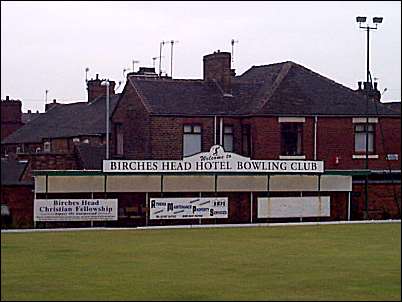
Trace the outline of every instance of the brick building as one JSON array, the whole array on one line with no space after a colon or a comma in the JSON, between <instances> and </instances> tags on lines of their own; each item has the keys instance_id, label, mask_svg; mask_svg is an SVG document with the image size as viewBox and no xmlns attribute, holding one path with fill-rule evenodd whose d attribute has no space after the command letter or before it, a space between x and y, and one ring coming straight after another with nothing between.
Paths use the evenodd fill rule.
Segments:
<instances>
[{"instance_id":1,"label":"brick building","mask_svg":"<svg viewBox=\"0 0 402 302\"><path fill-rule=\"evenodd\" d=\"M400 110L382 103L376 82L372 87L366 83L355 90L348 88L293 62L286 62L253 67L237 77L230 65L230 53L218 52L204 56L204 79L194 80L173 79L146 72L128 74L123 92L111 99L111 158L122 160L181 160L202 152L209 152L214 145L222 145L225 151L241 155L252 160L269 160L324 161L324 175L278 175L266 173L244 174L166 175L159 173L148 175L113 175L102 171L101 162L104 145L98 145L97 152L81 146L81 160L71 160L71 166L61 165L57 168L64 171L38 171L35 178L36 198L117 198L119 202L119 221L107 225L136 225L170 223L166 221L149 221L149 199L153 197L188 197L225 195L229 200L229 217L219 222L282 221L298 221L299 217L281 219L259 218L256 200L265 196L276 197L291 197L296 201L303 196L319 197L324 195L331 199L330 217L313 217L308 219L333 220L362 219L367 212L369 218L400 218ZM97 128L97 133L105 133L101 117L97 123L98 127L84 128L103 112L86 108L104 107L104 100L96 100L87 104L61 105L51 109L45 114L49 119L35 119L37 127L22 131L23 127L4 142L4 147L10 148L19 146L32 151L50 141L52 148L72 155L71 144L74 138L86 139L90 132L81 129ZM369 177L369 200L367 209L364 200L364 178ZM45 163L40 167L38 163L33 170L50 170L55 168ZM368 169L365 169L366 131L368 138ZM83 162L96 171L83 171ZM194 223L191 219L171 223ZM206 223L216 223L220 221L205 219ZM105 144L103 139L96 142Z\"/></svg>"},{"instance_id":2,"label":"brick building","mask_svg":"<svg viewBox=\"0 0 402 302\"><path fill-rule=\"evenodd\" d=\"M124 159L180 159L198 152L208 152L213 145L220 144L225 150L256 159L324 160L326 171L336 171L353 175L352 214L354 219L364 218L364 177L358 174L365 171L365 126L368 107L368 166L370 173L368 216L372 218L387 217L400 217L400 109L381 103L376 82L372 88L365 83L363 89L360 82L357 90L353 90L320 75L294 62L286 62L261 66L254 66L239 76L235 76L230 64L230 53L218 52L204 56L204 78L200 80L181 80L153 78L142 78L134 75L130 76L112 117L114 156ZM343 214L337 218L346 218ZM370 99L367 103L366 93Z\"/></svg>"}]
</instances>

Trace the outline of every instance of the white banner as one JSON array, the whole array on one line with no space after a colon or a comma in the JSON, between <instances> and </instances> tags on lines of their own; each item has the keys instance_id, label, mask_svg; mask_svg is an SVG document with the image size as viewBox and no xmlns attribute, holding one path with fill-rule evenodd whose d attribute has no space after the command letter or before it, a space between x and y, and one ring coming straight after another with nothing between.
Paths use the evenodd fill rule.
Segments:
<instances>
[{"instance_id":1,"label":"white banner","mask_svg":"<svg viewBox=\"0 0 402 302\"><path fill-rule=\"evenodd\" d=\"M323 161L287 160L255 160L230 152L225 152L222 146L216 145L211 148L210 152L199 153L190 157L186 157L182 160L103 160L103 172L141 173L154 173L185 172L189 173L200 172L209 172L213 173L224 172L230 172L253 173L257 172L270 173L324 173L324 165Z\"/></svg>"},{"instance_id":2,"label":"white banner","mask_svg":"<svg viewBox=\"0 0 402 302\"><path fill-rule=\"evenodd\" d=\"M182 219L205 218L228 218L228 197L207 197L199 198L193 197L195 198L150 198L150 219Z\"/></svg>"},{"instance_id":3,"label":"white banner","mask_svg":"<svg viewBox=\"0 0 402 302\"><path fill-rule=\"evenodd\" d=\"M116 220L118 219L117 213L118 205L118 199L34 199L34 221L93 221Z\"/></svg>"},{"instance_id":4,"label":"white banner","mask_svg":"<svg viewBox=\"0 0 402 302\"><path fill-rule=\"evenodd\" d=\"M308 197L269 197L271 198L264 197L258 198L258 218L280 218L303 217L317 217L330 216L330 196L310 196Z\"/></svg>"}]
</instances>

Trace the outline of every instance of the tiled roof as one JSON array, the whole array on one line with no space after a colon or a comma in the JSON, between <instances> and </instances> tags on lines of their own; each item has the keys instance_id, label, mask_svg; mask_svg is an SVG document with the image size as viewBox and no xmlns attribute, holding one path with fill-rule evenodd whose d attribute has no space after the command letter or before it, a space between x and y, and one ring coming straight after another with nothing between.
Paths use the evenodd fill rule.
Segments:
<instances>
[{"instance_id":1,"label":"tiled roof","mask_svg":"<svg viewBox=\"0 0 402 302\"><path fill-rule=\"evenodd\" d=\"M254 66L241 75L232 79L232 97L224 97L220 89L212 82L206 82L201 80L143 79L129 77L129 81L142 98L145 105L151 114L164 115L350 115L357 116L366 114L366 99L362 94L335 82L296 63L288 61L274 64L259 66ZM381 103L369 100L369 114L374 115L377 111L381 115L396 115L395 111L389 109Z\"/></svg>"},{"instance_id":2,"label":"tiled roof","mask_svg":"<svg viewBox=\"0 0 402 302\"><path fill-rule=\"evenodd\" d=\"M401 114L401 102L399 101L394 101L390 102L385 102L381 104L385 105L388 108L398 113L399 114Z\"/></svg>"},{"instance_id":3,"label":"tiled roof","mask_svg":"<svg viewBox=\"0 0 402 302\"><path fill-rule=\"evenodd\" d=\"M17 185L32 184L31 182L27 182L21 181L21 178L29 162L25 161L18 161L14 159L6 159L2 158L1 161L1 185Z\"/></svg>"},{"instance_id":4,"label":"tiled roof","mask_svg":"<svg viewBox=\"0 0 402 302\"><path fill-rule=\"evenodd\" d=\"M25 143L29 143L40 142L46 138L71 137L83 135L105 134L105 106L106 108L105 96L102 96L90 103L86 102L79 102L68 104L60 104L50 109L46 112L23 126L2 141L2 144ZM110 116L113 111L120 94L110 96Z\"/></svg>"},{"instance_id":5,"label":"tiled roof","mask_svg":"<svg viewBox=\"0 0 402 302\"><path fill-rule=\"evenodd\" d=\"M25 124L35 119L41 115L45 113L22 113L21 118L22 123Z\"/></svg>"}]
</instances>

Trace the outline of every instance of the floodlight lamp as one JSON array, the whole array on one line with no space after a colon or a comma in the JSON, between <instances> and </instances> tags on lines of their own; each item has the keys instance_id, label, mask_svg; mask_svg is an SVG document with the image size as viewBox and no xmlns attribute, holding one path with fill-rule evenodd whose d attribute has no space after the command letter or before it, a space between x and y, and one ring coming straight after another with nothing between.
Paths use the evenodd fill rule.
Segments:
<instances>
[{"instance_id":1,"label":"floodlight lamp","mask_svg":"<svg viewBox=\"0 0 402 302\"><path fill-rule=\"evenodd\" d=\"M382 23L383 19L383 17L373 17L373 23Z\"/></svg>"},{"instance_id":2,"label":"floodlight lamp","mask_svg":"<svg viewBox=\"0 0 402 302\"><path fill-rule=\"evenodd\" d=\"M362 23L366 22L366 17L358 16L357 18L356 16L356 20L358 23Z\"/></svg>"}]
</instances>

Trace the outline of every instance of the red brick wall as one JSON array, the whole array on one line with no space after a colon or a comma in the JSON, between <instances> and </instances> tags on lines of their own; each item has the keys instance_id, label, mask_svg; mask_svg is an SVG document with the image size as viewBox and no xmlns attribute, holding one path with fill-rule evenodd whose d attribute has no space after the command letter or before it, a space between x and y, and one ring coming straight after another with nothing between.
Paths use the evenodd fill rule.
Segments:
<instances>
[{"instance_id":1,"label":"red brick wall","mask_svg":"<svg viewBox=\"0 0 402 302\"><path fill-rule=\"evenodd\" d=\"M0 109L1 115L1 140L8 136L15 131L20 128L23 124L21 120L22 111L21 110L21 105L22 107L21 101L17 100L1 101L1 105Z\"/></svg>"},{"instance_id":2,"label":"red brick wall","mask_svg":"<svg viewBox=\"0 0 402 302\"><path fill-rule=\"evenodd\" d=\"M115 123L121 123L124 139L123 147L124 151L124 157L128 159L145 159L152 158L152 154L150 152L150 135L149 130L150 118L148 113L132 86L127 84L123 92L123 96L120 100L118 105L112 117L112 125L111 130L113 130L111 148L111 155L115 154L116 138L115 132L116 130Z\"/></svg>"},{"instance_id":3,"label":"red brick wall","mask_svg":"<svg viewBox=\"0 0 402 302\"><path fill-rule=\"evenodd\" d=\"M401 183L393 183L369 183L368 188L368 219L378 219L401 218L398 208L398 201L400 207L401 199ZM365 210L365 187L364 183L353 183L353 192L356 192L352 198L353 208L352 213L353 219L363 219L363 214Z\"/></svg>"},{"instance_id":4,"label":"red brick wall","mask_svg":"<svg viewBox=\"0 0 402 302\"><path fill-rule=\"evenodd\" d=\"M208 152L214 141L214 117L179 117L147 116L143 107L138 99L135 104L123 99L114 116L114 122L119 122L123 124L124 132L124 145L126 158L139 159L151 158L156 159L182 159L183 124L200 124L202 128L202 152ZM354 151L354 126L352 122L352 117L319 117L317 127L317 160L325 160L325 169L364 169L364 159L353 159ZM240 154L242 150L241 125L250 122L252 141L252 159L279 159L281 143L280 124L277 117L230 118L224 117L224 124L234 126L234 151ZM381 118L376 127L375 153L379 156L379 159L369 159L369 169L400 169L400 118ZM303 149L307 160L314 160L314 117L307 117L303 129ZM399 161L386 161L385 156L390 153L399 154ZM219 142L219 132L220 122L217 118L217 142ZM380 125L383 131L386 149L384 151ZM132 110L128 113L128 106L132 106ZM337 156L340 163L334 162Z\"/></svg>"},{"instance_id":5,"label":"red brick wall","mask_svg":"<svg viewBox=\"0 0 402 302\"><path fill-rule=\"evenodd\" d=\"M278 159L280 154L280 124L277 117L258 117L250 119L252 124L251 130L252 142L252 159Z\"/></svg>"},{"instance_id":6,"label":"red brick wall","mask_svg":"<svg viewBox=\"0 0 402 302\"><path fill-rule=\"evenodd\" d=\"M32 170L74 170L78 169L78 161L74 154L43 153L45 154L22 154L18 155L17 160L28 160L28 166L22 178L23 180L32 181Z\"/></svg>"},{"instance_id":7,"label":"red brick wall","mask_svg":"<svg viewBox=\"0 0 402 302\"><path fill-rule=\"evenodd\" d=\"M33 190L33 186L1 186L1 203L7 204L10 210L10 213L12 217L12 225L16 227L33 227L33 201L34 197Z\"/></svg>"},{"instance_id":8,"label":"red brick wall","mask_svg":"<svg viewBox=\"0 0 402 302\"><path fill-rule=\"evenodd\" d=\"M352 118L338 118L318 117L317 136L317 159L325 161L325 169L364 169L364 159L353 159L354 151L354 130ZM369 159L369 169L387 169L389 164L394 169L400 169L400 144L401 139L400 128L400 118L380 118L379 122L376 126L375 143L375 153L380 157L377 159ZM399 161L386 161L385 158L387 153L394 153L399 154ZM383 147L380 128L380 123L383 129L386 151ZM339 156L339 164L335 163L335 156Z\"/></svg>"}]
</instances>

